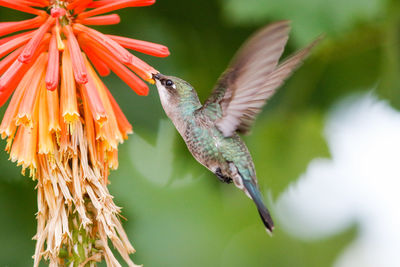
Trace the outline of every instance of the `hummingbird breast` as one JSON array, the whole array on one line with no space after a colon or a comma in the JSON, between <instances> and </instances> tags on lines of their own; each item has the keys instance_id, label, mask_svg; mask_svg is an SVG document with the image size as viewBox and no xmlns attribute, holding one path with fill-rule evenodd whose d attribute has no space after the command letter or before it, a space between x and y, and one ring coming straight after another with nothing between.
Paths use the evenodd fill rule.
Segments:
<instances>
[{"instance_id":1,"label":"hummingbird breast","mask_svg":"<svg viewBox=\"0 0 400 267\"><path fill-rule=\"evenodd\" d=\"M214 173L219 168L223 175L230 177L234 176L231 166L233 164L240 169L246 169L249 174L255 177L254 166L250 155L247 148L238 135L226 138L222 134L215 125L214 121L207 117L198 115L192 120L186 123L185 131L182 135L190 152L191 152L195 159Z\"/></svg>"},{"instance_id":2,"label":"hummingbird breast","mask_svg":"<svg viewBox=\"0 0 400 267\"><path fill-rule=\"evenodd\" d=\"M223 160L222 154L220 150L221 148L221 143L214 131L213 126L207 119L203 118L198 118L193 121L187 123L183 138L185 141L189 150L197 161L212 171L215 171L215 169Z\"/></svg>"}]
</instances>

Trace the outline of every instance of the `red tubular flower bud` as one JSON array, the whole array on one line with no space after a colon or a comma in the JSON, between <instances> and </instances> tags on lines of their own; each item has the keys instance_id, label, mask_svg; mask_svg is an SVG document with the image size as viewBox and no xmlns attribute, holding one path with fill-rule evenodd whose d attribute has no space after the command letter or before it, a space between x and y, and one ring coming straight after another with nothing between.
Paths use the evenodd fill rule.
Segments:
<instances>
[{"instance_id":1,"label":"red tubular flower bud","mask_svg":"<svg viewBox=\"0 0 400 267\"><path fill-rule=\"evenodd\" d=\"M93 2L93 0L73 0L72 2L71 0L67 7L70 10L74 10L76 14L80 12L77 12L77 9L86 8L89 4Z\"/></svg>"},{"instance_id":2,"label":"red tubular flower bud","mask_svg":"<svg viewBox=\"0 0 400 267\"><path fill-rule=\"evenodd\" d=\"M91 8L96 8L104 6L115 2L115 0L104 0L100 1L93 1L86 7Z\"/></svg>"},{"instance_id":3,"label":"red tubular flower bud","mask_svg":"<svg viewBox=\"0 0 400 267\"><path fill-rule=\"evenodd\" d=\"M50 40L48 58L48 62L45 80L47 89L52 91L56 89L58 85L59 81L59 52L57 46L56 34L55 36L54 32Z\"/></svg>"},{"instance_id":4,"label":"red tubular flower bud","mask_svg":"<svg viewBox=\"0 0 400 267\"><path fill-rule=\"evenodd\" d=\"M82 55L79 45L76 39L71 27L68 25L64 27L64 33L66 34L68 42L68 47L70 51L72 63L73 64L74 76L77 82L81 84L84 84L88 82L87 73L87 72Z\"/></svg>"},{"instance_id":5,"label":"red tubular flower bud","mask_svg":"<svg viewBox=\"0 0 400 267\"><path fill-rule=\"evenodd\" d=\"M20 81L22 77L19 76L23 75L23 73L22 68L27 66L17 60L15 60L11 65L4 73L1 77L0 80L0 92L2 92L7 91L11 84L16 81Z\"/></svg>"},{"instance_id":6,"label":"red tubular flower bud","mask_svg":"<svg viewBox=\"0 0 400 267\"><path fill-rule=\"evenodd\" d=\"M85 18L79 20L79 19L75 22L87 25L111 25L120 23L120 19L119 15L115 14L111 14L109 15L99 16L95 17Z\"/></svg>"},{"instance_id":7,"label":"red tubular flower bud","mask_svg":"<svg viewBox=\"0 0 400 267\"><path fill-rule=\"evenodd\" d=\"M19 2L21 4L28 5L32 7L41 7L41 8L49 6L49 4L50 4L48 0L11 0L11 1L15 2Z\"/></svg>"},{"instance_id":8,"label":"red tubular flower bud","mask_svg":"<svg viewBox=\"0 0 400 267\"><path fill-rule=\"evenodd\" d=\"M118 121L118 126L125 139L127 139L127 135L132 133L133 132L132 127L128 120L125 116L118 104L110 92L106 87L105 89L106 91L116 117L118 118L117 123Z\"/></svg>"},{"instance_id":9,"label":"red tubular flower bud","mask_svg":"<svg viewBox=\"0 0 400 267\"><path fill-rule=\"evenodd\" d=\"M101 125L107 121L107 118L106 111L103 104L101 99L96 85L92 77L89 74L88 78L88 82L84 85L82 85L82 90L85 94L88 100L91 112L92 112L93 118L93 119ZM86 64L89 65L89 63L86 59ZM88 68L91 66L87 66Z\"/></svg>"},{"instance_id":10,"label":"red tubular flower bud","mask_svg":"<svg viewBox=\"0 0 400 267\"><path fill-rule=\"evenodd\" d=\"M2 75L13 63L18 57L21 52L22 52L23 48L24 47L21 47L14 51L2 60L0 62L0 75Z\"/></svg>"},{"instance_id":11,"label":"red tubular flower bud","mask_svg":"<svg viewBox=\"0 0 400 267\"><path fill-rule=\"evenodd\" d=\"M45 11L36 9L31 7L28 5L15 1L0 0L0 6L2 6L13 9L28 13L29 13L41 16L47 16L47 14Z\"/></svg>"},{"instance_id":12,"label":"red tubular flower bud","mask_svg":"<svg viewBox=\"0 0 400 267\"><path fill-rule=\"evenodd\" d=\"M64 16L66 14L66 10L63 8L55 7L57 8L52 8L51 11L51 16L57 18Z\"/></svg>"},{"instance_id":13,"label":"red tubular flower bud","mask_svg":"<svg viewBox=\"0 0 400 267\"><path fill-rule=\"evenodd\" d=\"M48 45L48 42L50 38L50 34L46 34L42 40L39 47L35 52L32 58L33 60L28 64L21 63L19 60L15 60L11 65L4 73L0 78L0 106L2 106L6 101L23 77L26 71L30 68L34 61L45 49Z\"/></svg>"},{"instance_id":14,"label":"red tubular flower bud","mask_svg":"<svg viewBox=\"0 0 400 267\"><path fill-rule=\"evenodd\" d=\"M134 57L130 64L127 64L127 66L140 76L143 79L147 81L151 80L153 75L154 74L158 73L154 68L148 65L148 64L136 57Z\"/></svg>"},{"instance_id":15,"label":"red tubular flower bud","mask_svg":"<svg viewBox=\"0 0 400 267\"><path fill-rule=\"evenodd\" d=\"M23 63L29 63L43 38L46 33L50 27L55 22L55 18L51 17L48 17L47 21L36 31L35 31L33 36L31 40L29 41L25 47L25 48L19 57L19 61Z\"/></svg>"},{"instance_id":16,"label":"red tubular flower bud","mask_svg":"<svg viewBox=\"0 0 400 267\"><path fill-rule=\"evenodd\" d=\"M37 16L37 17L30 19L22 21L14 22L1 22L0 25L0 36L3 36L12 33L24 30L33 29L38 27L42 25L46 18L41 16Z\"/></svg>"},{"instance_id":17,"label":"red tubular flower bud","mask_svg":"<svg viewBox=\"0 0 400 267\"><path fill-rule=\"evenodd\" d=\"M0 46L0 58L4 56L10 52L23 45L29 41L32 37L33 36L33 32L28 32L30 33L25 33L14 39L1 45Z\"/></svg>"},{"instance_id":18,"label":"red tubular flower bud","mask_svg":"<svg viewBox=\"0 0 400 267\"><path fill-rule=\"evenodd\" d=\"M0 39L0 45L4 44L13 40L22 36L24 36L29 33L33 33L35 31L28 31L30 32L25 32L18 34L6 37Z\"/></svg>"},{"instance_id":19,"label":"red tubular flower bud","mask_svg":"<svg viewBox=\"0 0 400 267\"><path fill-rule=\"evenodd\" d=\"M26 64L24 64L17 60L14 61L14 62L9 68L3 75L0 79L0 107L4 105L7 100L11 95L24 76L28 69L31 67L32 63Z\"/></svg>"},{"instance_id":20,"label":"red tubular flower bud","mask_svg":"<svg viewBox=\"0 0 400 267\"><path fill-rule=\"evenodd\" d=\"M114 1L110 2L110 3L83 13L79 14L78 17L80 19L89 17L114 11L120 9L128 7L133 7L146 6L151 5L155 3L155 0L116 0Z\"/></svg>"},{"instance_id":21,"label":"red tubular flower bud","mask_svg":"<svg viewBox=\"0 0 400 267\"><path fill-rule=\"evenodd\" d=\"M140 52L146 54L159 57L166 57L170 55L170 53L168 47L162 45L144 41L119 36L111 35L106 35L109 37L113 40L120 44L122 46L126 48Z\"/></svg>"},{"instance_id":22,"label":"red tubular flower bud","mask_svg":"<svg viewBox=\"0 0 400 267\"><path fill-rule=\"evenodd\" d=\"M133 56L132 54L116 42L112 40L112 39L101 33L97 31L80 24L74 24L74 29L78 32L87 34L90 38L95 40L104 47L120 61L125 64L129 64L132 60Z\"/></svg>"},{"instance_id":23,"label":"red tubular flower bud","mask_svg":"<svg viewBox=\"0 0 400 267\"><path fill-rule=\"evenodd\" d=\"M106 63L108 67L139 95L147 95L149 90L146 84L124 66L111 55L103 48L101 47L89 37L85 34L81 34L79 37L80 42L85 52L86 50L92 50Z\"/></svg>"},{"instance_id":24,"label":"red tubular flower bud","mask_svg":"<svg viewBox=\"0 0 400 267\"><path fill-rule=\"evenodd\" d=\"M92 51L88 49L86 49L85 52L88 57L94 66L95 68L101 76L107 76L110 74L110 70L106 63L105 63Z\"/></svg>"}]
</instances>

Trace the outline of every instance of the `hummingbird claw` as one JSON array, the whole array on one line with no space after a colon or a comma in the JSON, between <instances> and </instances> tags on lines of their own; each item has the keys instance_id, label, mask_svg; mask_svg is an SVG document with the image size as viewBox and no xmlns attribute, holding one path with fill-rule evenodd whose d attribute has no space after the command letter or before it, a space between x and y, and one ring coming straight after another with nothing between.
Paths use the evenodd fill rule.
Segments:
<instances>
[{"instance_id":1,"label":"hummingbird claw","mask_svg":"<svg viewBox=\"0 0 400 267\"><path fill-rule=\"evenodd\" d=\"M221 182L229 184L232 183L232 179L230 177L223 175L220 168L217 168L215 172L215 174L217 177Z\"/></svg>"}]
</instances>

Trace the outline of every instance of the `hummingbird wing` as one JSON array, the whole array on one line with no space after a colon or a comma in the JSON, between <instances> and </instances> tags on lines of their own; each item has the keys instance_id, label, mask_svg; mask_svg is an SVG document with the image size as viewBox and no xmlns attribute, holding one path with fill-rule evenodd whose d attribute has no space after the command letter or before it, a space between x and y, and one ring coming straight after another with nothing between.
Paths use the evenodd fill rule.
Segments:
<instances>
[{"instance_id":1,"label":"hummingbird wing","mask_svg":"<svg viewBox=\"0 0 400 267\"><path fill-rule=\"evenodd\" d=\"M287 41L290 28L288 21L280 21L267 26L261 30L248 40L238 52L228 68L220 78L211 96L204 104L204 108L215 111L219 110L216 105L220 107L220 111L217 117L216 124L219 130L227 137L231 136L237 131L243 133L248 132L255 118L270 97L274 94L276 90L301 62L308 54L311 49L316 43L316 41L278 65L278 61L282 54Z\"/></svg>"}]
</instances>

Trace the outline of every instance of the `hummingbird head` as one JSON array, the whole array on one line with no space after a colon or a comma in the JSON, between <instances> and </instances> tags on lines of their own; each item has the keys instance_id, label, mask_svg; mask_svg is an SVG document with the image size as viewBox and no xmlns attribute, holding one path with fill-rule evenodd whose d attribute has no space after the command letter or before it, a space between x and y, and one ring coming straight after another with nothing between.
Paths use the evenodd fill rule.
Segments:
<instances>
[{"instance_id":1,"label":"hummingbird head","mask_svg":"<svg viewBox=\"0 0 400 267\"><path fill-rule=\"evenodd\" d=\"M162 105L168 116L174 111L177 112L185 112L191 109L198 108L200 104L197 94L193 87L187 82L179 78L171 76L167 76L160 73L153 75L160 97Z\"/></svg>"},{"instance_id":2,"label":"hummingbird head","mask_svg":"<svg viewBox=\"0 0 400 267\"><path fill-rule=\"evenodd\" d=\"M160 73L152 75L154 80L155 80L157 88L160 93L161 98L161 94L165 94L166 98L168 99L172 97L176 97L175 98L179 96L177 85L178 84L180 79L172 76L167 76L163 75Z\"/></svg>"}]
</instances>

